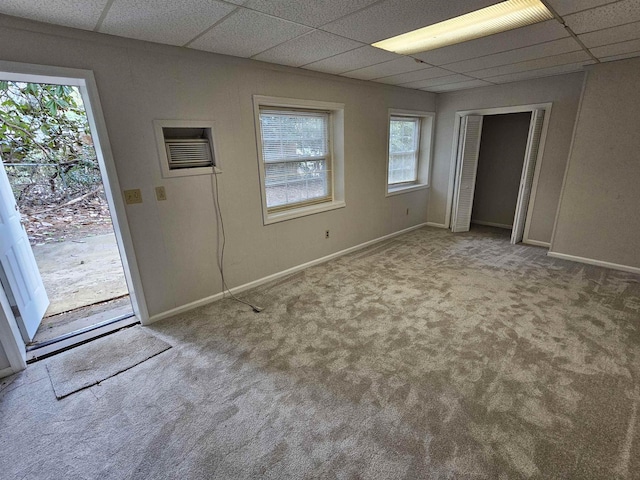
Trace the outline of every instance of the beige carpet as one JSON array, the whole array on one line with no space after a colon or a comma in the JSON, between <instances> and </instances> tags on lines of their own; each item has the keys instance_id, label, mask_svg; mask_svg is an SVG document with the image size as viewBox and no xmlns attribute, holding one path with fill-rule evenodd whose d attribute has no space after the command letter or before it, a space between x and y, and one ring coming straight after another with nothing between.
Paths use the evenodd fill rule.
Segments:
<instances>
[{"instance_id":1,"label":"beige carpet","mask_svg":"<svg viewBox=\"0 0 640 480\"><path fill-rule=\"evenodd\" d=\"M637 478L640 467L640 329L640 276L546 258L545 249L510 245L505 235L486 229L455 235L438 229L422 229L317 267L245 295L266 308L260 315L228 299L154 325L153 332L173 345L172 349L101 383L57 402L42 362L0 384L0 469L7 478L214 479L514 479L525 478L590 479Z\"/></svg>"}]
</instances>

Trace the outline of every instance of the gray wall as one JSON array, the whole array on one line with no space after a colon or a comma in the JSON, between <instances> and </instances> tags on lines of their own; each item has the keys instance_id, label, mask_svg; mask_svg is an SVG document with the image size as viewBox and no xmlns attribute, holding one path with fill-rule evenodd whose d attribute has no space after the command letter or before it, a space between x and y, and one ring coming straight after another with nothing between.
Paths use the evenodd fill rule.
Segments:
<instances>
[{"instance_id":1,"label":"gray wall","mask_svg":"<svg viewBox=\"0 0 640 480\"><path fill-rule=\"evenodd\" d=\"M545 242L550 241L570 145L584 74L577 73L510 84L479 88L438 95L438 113L437 118L434 161L432 167L432 187L430 191L428 210L428 221L435 223L444 224L447 210L454 123L456 111L553 102L548 134L541 165L540 178L532 216L529 234L530 239Z\"/></svg>"},{"instance_id":2,"label":"gray wall","mask_svg":"<svg viewBox=\"0 0 640 480\"><path fill-rule=\"evenodd\" d=\"M514 218L528 136L531 117L531 113L519 113L515 114L486 115L483 120L480 150L472 214L472 222L485 222L503 225L512 226Z\"/></svg>"},{"instance_id":3,"label":"gray wall","mask_svg":"<svg viewBox=\"0 0 640 480\"><path fill-rule=\"evenodd\" d=\"M6 353L2 345L0 345L0 371L10 367L11 366L8 359L6 355Z\"/></svg>"},{"instance_id":4,"label":"gray wall","mask_svg":"<svg viewBox=\"0 0 640 480\"><path fill-rule=\"evenodd\" d=\"M637 118L640 111L640 58L597 65L589 71L577 123L574 142L568 168L551 251L633 267L640 267L640 123Z\"/></svg>"},{"instance_id":5,"label":"gray wall","mask_svg":"<svg viewBox=\"0 0 640 480\"><path fill-rule=\"evenodd\" d=\"M219 179L221 204L227 236L225 279L231 288L426 221L427 189L385 198L388 108L435 111L435 94L330 76L302 70L52 26L0 16L0 59L11 61L89 69L95 73L122 190L140 187L144 203L127 207L127 214L150 316L220 293L220 278L216 265L216 227L210 176L162 179L152 123L154 119L209 119L215 122L215 135L223 172ZM254 94L345 103L345 208L263 227L252 100ZM155 202L154 186L165 185L168 201ZM330 239L324 239L326 229L332 230Z\"/></svg>"}]
</instances>

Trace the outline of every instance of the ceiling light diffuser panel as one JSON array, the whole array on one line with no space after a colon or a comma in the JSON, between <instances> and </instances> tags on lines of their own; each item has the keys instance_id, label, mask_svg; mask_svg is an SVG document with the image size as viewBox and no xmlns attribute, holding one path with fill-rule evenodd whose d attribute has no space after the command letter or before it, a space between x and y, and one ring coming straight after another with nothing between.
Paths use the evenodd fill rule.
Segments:
<instances>
[{"instance_id":1,"label":"ceiling light diffuser panel","mask_svg":"<svg viewBox=\"0 0 640 480\"><path fill-rule=\"evenodd\" d=\"M491 35L537 23L553 18L552 14L540 0L508 0L476 11L374 43L372 46L400 54L408 55L431 50Z\"/></svg>"}]
</instances>

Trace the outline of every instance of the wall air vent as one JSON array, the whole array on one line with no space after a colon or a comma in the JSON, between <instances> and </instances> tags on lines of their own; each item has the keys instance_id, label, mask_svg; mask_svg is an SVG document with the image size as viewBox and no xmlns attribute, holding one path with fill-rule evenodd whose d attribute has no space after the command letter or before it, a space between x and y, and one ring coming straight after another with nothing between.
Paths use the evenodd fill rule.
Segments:
<instances>
[{"instance_id":1,"label":"wall air vent","mask_svg":"<svg viewBox=\"0 0 640 480\"><path fill-rule=\"evenodd\" d=\"M210 145L208 139L165 139L165 144L167 153L169 168L170 170L186 168L205 167L211 167L214 165Z\"/></svg>"},{"instance_id":2,"label":"wall air vent","mask_svg":"<svg viewBox=\"0 0 640 480\"><path fill-rule=\"evenodd\" d=\"M220 173L219 164L215 149L213 137L213 127L212 122L175 120L156 120L154 123L162 172L164 178L216 173Z\"/></svg>"}]
</instances>

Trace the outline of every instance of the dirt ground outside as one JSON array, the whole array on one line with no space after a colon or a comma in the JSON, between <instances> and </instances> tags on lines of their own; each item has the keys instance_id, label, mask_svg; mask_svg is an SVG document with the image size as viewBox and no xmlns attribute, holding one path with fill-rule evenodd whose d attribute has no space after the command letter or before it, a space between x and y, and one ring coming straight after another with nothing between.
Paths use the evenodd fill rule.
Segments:
<instances>
[{"instance_id":1,"label":"dirt ground outside","mask_svg":"<svg viewBox=\"0 0 640 480\"><path fill-rule=\"evenodd\" d=\"M22 220L26 230L50 301L50 305L35 340L42 340L43 335L63 334L73 330L76 326L85 327L87 322L79 317L94 317L99 310L103 320L107 317L100 311L117 307L118 316L131 307L128 297L128 289L106 199L101 195L97 194L72 204L46 208L21 207ZM112 303L117 298L117 304Z\"/></svg>"},{"instance_id":2,"label":"dirt ground outside","mask_svg":"<svg viewBox=\"0 0 640 480\"><path fill-rule=\"evenodd\" d=\"M33 207L21 206L20 209L23 223L32 246L38 246L53 243L57 243L82 239L86 237L113 233L113 229L108 205L101 191L94 195L74 203L60 206L42 207Z\"/></svg>"},{"instance_id":3,"label":"dirt ground outside","mask_svg":"<svg viewBox=\"0 0 640 480\"><path fill-rule=\"evenodd\" d=\"M32 247L50 302L46 317L117 298L128 294L124 273L114 234L96 235L53 243L38 245Z\"/></svg>"}]
</instances>

